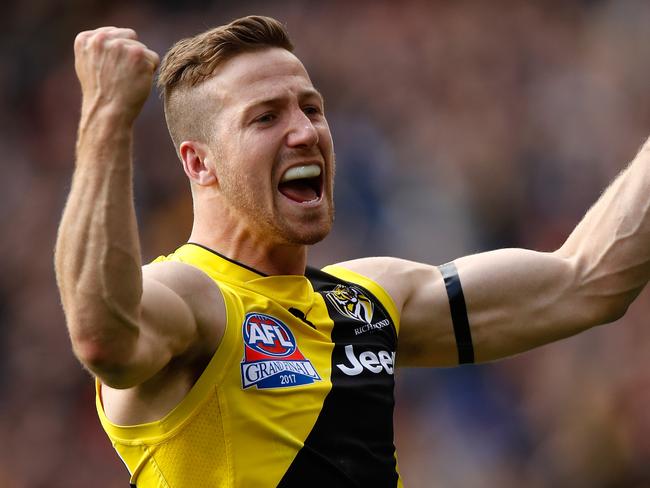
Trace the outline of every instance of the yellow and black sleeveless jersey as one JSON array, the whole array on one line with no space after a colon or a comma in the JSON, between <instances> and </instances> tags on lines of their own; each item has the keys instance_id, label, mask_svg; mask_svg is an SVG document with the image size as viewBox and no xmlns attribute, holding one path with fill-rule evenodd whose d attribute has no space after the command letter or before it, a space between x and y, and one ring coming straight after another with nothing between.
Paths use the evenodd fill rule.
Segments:
<instances>
[{"instance_id":1,"label":"yellow and black sleeveless jersey","mask_svg":"<svg viewBox=\"0 0 650 488\"><path fill-rule=\"evenodd\" d=\"M101 400L101 385L97 384L97 408L101 423L131 475L131 484L139 488L294 487L400 487L393 437L394 378L395 356L399 324L396 307L386 292L372 280L335 265L319 270L308 268L304 276L266 276L200 246L187 243L170 256L156 259L186 262L201 269L218 283L226 304L227 322L223 338L208 366L183 401L162 420L134 426L116 426L105 417Z\"/></svg>"}]
</instances>

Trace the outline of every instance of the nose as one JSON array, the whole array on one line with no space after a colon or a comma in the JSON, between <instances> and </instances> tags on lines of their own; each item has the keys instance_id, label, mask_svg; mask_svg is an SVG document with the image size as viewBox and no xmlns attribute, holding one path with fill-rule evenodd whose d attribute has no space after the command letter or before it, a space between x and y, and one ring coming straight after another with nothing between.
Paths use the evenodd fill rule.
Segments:
<instances>
[{"instance_id":1,"label":"nose","mask_svg":"<svg viewBox=\"0 0 650 488\"><path fill-rule=\"evenodd\" d=\"M303 147L307 148L315 146L319 141L319 135L317 130L310 119L302 110L298 109L292 116L286 139L288 147Z\"/></svg>"}]
</instances>

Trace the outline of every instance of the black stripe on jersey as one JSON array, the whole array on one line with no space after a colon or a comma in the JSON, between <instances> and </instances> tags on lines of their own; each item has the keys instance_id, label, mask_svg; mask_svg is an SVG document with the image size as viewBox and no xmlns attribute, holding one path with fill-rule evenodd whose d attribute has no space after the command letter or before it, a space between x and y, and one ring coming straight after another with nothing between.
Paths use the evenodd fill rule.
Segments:
<instances>
[{"instance_id":1,"label":"black stripe on jersey","mask_svg":"<svg viewBox=\"0 0 650 488\"><path fill-rule=\"evenodd\" d=\"M349 283L315 269L308 268L306 275L315 290L323 295L330 317L333 321L332 340L334 347L332 354L331 391L325 399L320 413L314 426L278 486L282 488L303 487L371 487L375 488L396 487L398 480L393 436L394 376L385 366L380 367L371 359L381 357L388 365L387 355L397 350L397 332L389 315L379 300L362 287L354 283ZM366 323L343 315L325 296L338 285L351 285L362 291L373 303L372 324L380 323L380 327L368 327ZM360 366L359 357L365 353L364 359L376 372ZM346 374L338 365L347 366L347 371L355 374ZM359 328L366 324L364 331ZM352 353L356 359L351 361Z\"/></svg>"},{"instance_id":2,"label":"black stripe on jersey","mask_svg":"<svg viewBox=\"0 0 650 488\"><path fill-rule=\"evenodd\" d=\"M474 363L474 351L466 305L460 280L457 269L454 263L450 262L438 267L443 276L450 305L452 319L458 353L459 364Z\"/></svg>"}]
</instances>

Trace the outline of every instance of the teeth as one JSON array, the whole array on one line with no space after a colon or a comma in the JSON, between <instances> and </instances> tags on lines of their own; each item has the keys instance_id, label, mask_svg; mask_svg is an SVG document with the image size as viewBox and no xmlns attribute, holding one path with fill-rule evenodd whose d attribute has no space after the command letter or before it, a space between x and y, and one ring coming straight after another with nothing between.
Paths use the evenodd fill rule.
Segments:
<instances>
[{"instance_id":1,"label":"teeth","mask_svg":"<svg viewBox=\"0 0 650 488\"><path fill-rule=\"evenodd\" d=\"M282 183L289 181L306 178L313 178L319 176L321 173L321 169L319 165L315 164L308 164L310 165L295 166L286 171L282 177L281 182Z\"/></svg>"}]
</instances>

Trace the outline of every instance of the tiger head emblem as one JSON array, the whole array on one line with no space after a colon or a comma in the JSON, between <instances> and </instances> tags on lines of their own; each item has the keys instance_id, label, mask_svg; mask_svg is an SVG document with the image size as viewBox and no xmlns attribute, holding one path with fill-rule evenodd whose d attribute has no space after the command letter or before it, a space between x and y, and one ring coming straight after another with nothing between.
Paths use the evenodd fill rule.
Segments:
<instances>
[{"instance_id":1,"label":"tiger head emblem","mask_svg":"<svg viewBox=\"0 0 650 488\"><path fill-rule=\"evenodd\" d=\"M364 292L355 287L342 285L338 285L326 294L327 298L342 315L361 322L371 323L373 315L374 306L372 302Z\"/></svg>"}]
</instances>

